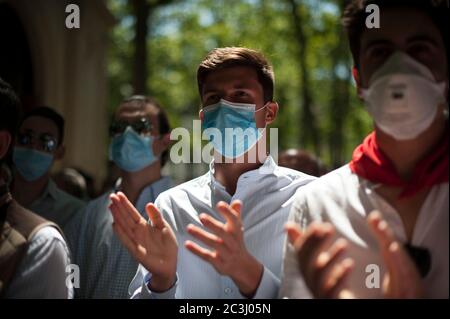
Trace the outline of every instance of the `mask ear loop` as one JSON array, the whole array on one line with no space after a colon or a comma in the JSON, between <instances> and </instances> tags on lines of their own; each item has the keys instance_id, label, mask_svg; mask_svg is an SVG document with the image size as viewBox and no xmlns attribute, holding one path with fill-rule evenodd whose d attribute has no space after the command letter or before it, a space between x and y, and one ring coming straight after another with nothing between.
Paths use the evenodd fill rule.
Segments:
<instances>
[{"instance_id":1,"label":"mask ear loop","mask_svg":"<svg viewBox=\"0 0 450 319\"><path fill-rule=\"evenodd\" d=\"M262 138L265 133L265 132L267 129L267 123L265 123L265 127L260 131L261 128L257 128L258 130L258 136L256 144L257 143L258 143L261 138ZM257 110L255 110L255 113L260 111L266 108L269 104L273 102L273 101L268 101L263 107ZM278 107L278 103L276 102L273 103L276 103Z\"/></svg>"},{"instance_id":2,"label":"mask ear loop","mask_svg":"<svg viewBox=\"0 0 450 319\"><path fill-rule=\"evenodd\" d=\"M269 104L273 101L268 101L264 106L257 110L255 110L255 113L260 111L264 109L269 105L267 104Z\"/></svg>"}]
</instances>

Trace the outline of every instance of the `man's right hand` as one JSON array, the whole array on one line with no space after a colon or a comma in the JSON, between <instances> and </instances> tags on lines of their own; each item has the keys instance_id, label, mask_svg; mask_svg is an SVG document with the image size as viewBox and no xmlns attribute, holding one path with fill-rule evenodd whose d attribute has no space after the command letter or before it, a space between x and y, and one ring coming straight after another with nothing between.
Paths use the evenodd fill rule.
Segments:
<instances>
[{"instance_id":1,"label":"man's right hand","mask_svg":"<svg viewBox=\"0 0 450 319\"><path fill-rule=\"evenodd\" d=\"M145 220L122 192L109 195L112 202L109 207L114 219L113 228L115 232L123 244L137 261L145 267L152 275L149 285L150 290L157 292L162 292L167 290L175 283L176 277L176 272L178 248L176 237L170 226L164 219L161 214L153 203L147 204L146 209L147 214L151 221L151 224Z\"/></svg>"}]
</instances>

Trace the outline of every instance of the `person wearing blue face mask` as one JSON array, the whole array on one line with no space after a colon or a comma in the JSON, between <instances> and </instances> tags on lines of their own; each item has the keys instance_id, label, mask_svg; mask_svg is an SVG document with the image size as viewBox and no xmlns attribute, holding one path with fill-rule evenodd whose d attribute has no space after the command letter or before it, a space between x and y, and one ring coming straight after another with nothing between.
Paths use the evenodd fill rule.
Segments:
<instances>
[{"instance_id":1,"label":"person wearing blue face mask","mask_svg":"<svg viewBox=\"0 0 450 319\"><path fill-rule=\"evenodd\" d=\"M114 219L114 230L124 245L141 265L128 289L134 298L273 298L277 296L281 273L282 251L284 239L283 225L287 220L291 198L297 190L316 178L287 168L279 167L265 150L265 127L275 120L279 106L273 99L274 76L271 65L259 51L238 47L213 49L199 66L197 76L202 108L200 116L205 134L210 135L214 151L214 158L207 173L164 192L153 202L147 204L146 208L151 224L136 211L126 194L120 193L111 195L112 202L111 209Z\"/></svg>"},{"instance_id":2,"label":"person wearing blue face mask","mask_svg":"<svg viewBox=\"0 0 450 319\"><path fill-rule=\"evenodd\" d=\"M65 150L64 141L64 118L54 110L48 107L43 106L34 109L24 115L18 133L12 155L14 166L14 183L12 188L13 194L19 203L43 217L58 224L64 230L77 213L81 213L86 203L58 188L50 176L50 171L54 162L63 158Z\"/></svg>"},{"instance_id":3,"label":"person wearing blue face mask","mask_svg":"<svg viewBox=\"0 0 450 319\"><path fill-rule=\"evenodd\" d=\"M0 299L15 299L44 298L60 299L73 297L73 288L66 284L66 270L71 262L69 252L60 227L54 223L47 220L20 205L11 194L10 189L12 180L11 167L11 154L20 118L21 108L19 99L11 86L0 78L0 239Z\"/></svg>"},{"instance_id":4,"label":"person wearing blue face mask","mask_svg":"<svg viewBox=\"0 0 450 319\"><path fill-rule=\"evenodd\" d=\"M159 194L171 187L172 183L170 177L161 175L161 170L167 160L170 137L170 128L167 115L162 107L152 98L144 96L132 96L122 102L117 111L110 127L110 135L109 158L119 169L119 177L113 189L109 190L104 194L88 203L85 213L71 225L73 230L68 237L69 245L73 251L75 263L80 266L80 288L75 290L75 298L128 298L128 286L133 277L138 266L137 262L121 244L119 240L113 233L112 224L113 220L108 207L110 203L109 194L116 192L124 192L136 207L138 214L145 215L145 205L149 202L154 201Z\"/></svg>"}]
</instances>

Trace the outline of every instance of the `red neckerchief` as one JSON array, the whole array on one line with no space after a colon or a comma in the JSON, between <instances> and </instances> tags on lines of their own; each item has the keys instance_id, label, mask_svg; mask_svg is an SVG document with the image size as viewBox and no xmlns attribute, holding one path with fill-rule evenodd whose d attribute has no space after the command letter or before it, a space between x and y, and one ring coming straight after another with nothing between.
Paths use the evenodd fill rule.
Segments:
<instances>
[{"instance_id":1,"label":"red neckerchief","mask_svg":"<svg viewBox=\"0 0 450 319\"><path fill-rule=\"evenodd\" d=\"M449 151L448 147L449 140L447 128L444 136L434 150L424 158L415 166L411 179L408 181L403 180L398 174L394 166L387 156L382 153L377 144L375 132L373 132L366 137L363 143L354 150L352 159L349 165L352 172L372 182L404 188L400 194L399 198L411 197L424 188L433 186L437 184L448 182L449 178Z\"/></svg>"}]
</instances>

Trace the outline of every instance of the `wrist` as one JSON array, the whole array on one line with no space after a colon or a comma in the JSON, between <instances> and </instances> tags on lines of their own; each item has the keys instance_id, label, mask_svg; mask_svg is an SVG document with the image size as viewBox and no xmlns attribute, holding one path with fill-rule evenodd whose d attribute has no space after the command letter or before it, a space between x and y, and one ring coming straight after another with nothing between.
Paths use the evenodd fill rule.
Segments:
<instances>
[{"instance_id":1,"label":"wrist","mask_svg":"<svg viewBox=\"0 0 450 319\"><path fill-rule=\"evenodd\" d=\"M147 285L150 290L157 293L164 292L168 290L175 284L176 278L176 274L175 274L168 276L154 275L153 274L150 280Z\"/></svg>"},{"instance_id":2,"label":"wrist","mask_svg":"<svg viewBox=\"0 0 450 319\"><path fill-rule=\"evenodd\" d=\"M256 260L252 255L248 254L244 259L241 264L237 267L238 271L232 278L235 283L238 287L242 295L248 298L252 298L255 294L260 283L263 273L264 269L263 265Z\"/></svg>"}]
</instances>

